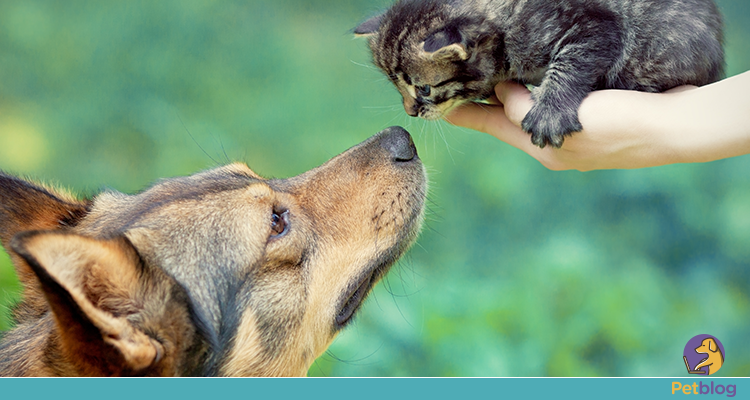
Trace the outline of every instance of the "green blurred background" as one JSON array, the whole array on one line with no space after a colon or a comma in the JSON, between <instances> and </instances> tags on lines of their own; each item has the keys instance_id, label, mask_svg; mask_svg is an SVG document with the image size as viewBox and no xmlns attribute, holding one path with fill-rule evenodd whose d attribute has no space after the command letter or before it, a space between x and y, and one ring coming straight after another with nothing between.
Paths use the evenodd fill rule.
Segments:
<instances>
[{"instance_id":1,"label":"green blurred background","mask_svg":"<svg viewBox=\"0 0 750 400\"><path fill-rule=\"evenodd\" d=\"M514 148L478 132L406 117L398 94L371 64L365 42L351 37L350 29L366 17L388 6L389 1L275 0L227 1L63 1L1 0L0 5L0 169L67 187L87 197L106 187L133 193L161 177L184 175L231 161L245 161L262 176L285 177L302 173L388 126L401 124L412 133L431 180L427 225L418 243L378 287L355 322L310 369L310 376L687 376L681 355L685 344L695 334L717 335L726 348L726 361L719 376L750 376L750 155L704 164L669 166L630 171L552 172ZM750 70L750 1L718 0L726 20L728 76ZM18 299L19 287L6 253L0 253L0 331L11 327L7 309Z\"/></svg>"}]
</instances>

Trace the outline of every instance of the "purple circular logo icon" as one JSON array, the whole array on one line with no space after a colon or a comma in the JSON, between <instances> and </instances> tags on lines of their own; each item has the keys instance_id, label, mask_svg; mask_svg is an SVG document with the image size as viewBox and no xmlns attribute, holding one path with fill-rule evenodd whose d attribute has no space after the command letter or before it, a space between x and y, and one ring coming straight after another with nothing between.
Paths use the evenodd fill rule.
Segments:
<instances>
[{"instance_id":1,"label":"purple circular logo icon","mask_svg":"<svg viewBox=\"0 0 750 400\"><path fill-rule=\"evenodd\" d=\"M702 334L693 337L687 343L684 349L683 358L689 374L711 375L718 371L723 364L725 353L724 348L720 341L714 336L706 334Z\"/></svg>"}]
</instances>

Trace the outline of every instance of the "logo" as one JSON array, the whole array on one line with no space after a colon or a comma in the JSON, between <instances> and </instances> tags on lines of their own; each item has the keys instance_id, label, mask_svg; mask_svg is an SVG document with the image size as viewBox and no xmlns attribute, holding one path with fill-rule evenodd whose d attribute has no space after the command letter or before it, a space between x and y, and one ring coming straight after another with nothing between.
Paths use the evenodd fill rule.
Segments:
<instances>
[{"instance_id":1,"label":"logo","mask_svg":"<svg viewBox=\"0 0 750 400\"><path fill-rule=\"evenodd\" d=\"M683 384L680 382L672 382L672 394L680 394L680 392L687 394L698 394L705 395L709 394L714 395L725 395L728 397L736 397L736 384L730 384L725 385L721 384L716 384L711 380L710 385L701 381L697 383L693 382L692 384Z\"/></svg>"},{"instance_id":2,"label":"logo","mask_svg":"<svg viewBox=\"0 0 750 400\"><path fill-rule=\"evenodd\" d=\"M717 372L723 365L725 353L724 348L720 341L716 337L706 334L702 334L693 337L687 343L684 349L683 357L688 373L708 376Z\"/></svg>"}]
</instances>

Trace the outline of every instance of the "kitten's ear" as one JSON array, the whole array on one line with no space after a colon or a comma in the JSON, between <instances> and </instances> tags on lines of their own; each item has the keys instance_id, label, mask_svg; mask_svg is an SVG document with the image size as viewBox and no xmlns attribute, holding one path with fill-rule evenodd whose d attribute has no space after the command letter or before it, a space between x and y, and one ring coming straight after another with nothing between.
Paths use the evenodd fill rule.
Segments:
<instances>
[{"instance_id":1,"label":"kitten's ear","mask_svg":"<svg viewBox=\"0 0 750 400\"><path fill-rule=\"evenodd\" d=\"M370 18L355 28L353 32L357 36L365 36L363 37L371 36L376 34L379 28L383 18L384 14L380 14Z\"/></svg>"},{"instance_id":2,"label":"kitten's ear","mask_svg":"<svg viewBox=\"0 0 750 400\"><path fill-rule=\"evenodd\" d=\"M463 41L463 37L460 31L454 27L447 27L429 35L421 45L425 57L437 60L442 60L455 61L468 59L469 55L466 47Z\"/></svg>"}]
</instances>

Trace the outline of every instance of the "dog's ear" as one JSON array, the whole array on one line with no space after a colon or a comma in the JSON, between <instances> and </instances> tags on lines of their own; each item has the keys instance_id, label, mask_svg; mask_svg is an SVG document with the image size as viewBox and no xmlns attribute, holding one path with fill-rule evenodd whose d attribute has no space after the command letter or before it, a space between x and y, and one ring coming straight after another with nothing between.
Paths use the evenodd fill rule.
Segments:
<instances>
[{"instance_id":1,"label":"dog's ear","mask_svg":"<svg viewBox=\"0 0 750 400\"><path fill-rule=\"evenodd\" d=\"M716 352L717 348L717 346L715 340L712 338L708 338L708 340L709 350L712 352Z\"/></svg>"},{"instance_id":2,"label":"dog's ear","mask_svg":"<svg viewBox=\"0 0 750 400\"><path fill-rule=\"evenodd\" d=\"M88 202L77 200L68 195L0 172L0 239L7 250L10 240L18 233L31 230L50 230L75 225L88 211Z\"/></svg>"},{"instance_id":3,"label":"dog's ear","mask_svg":"<svg viewBox=\"0 0 750 400\"><path fill-rule=\"evenodd\" d=\"M165 348L163 344L147 334L142 325L147 324L144 319L170 319L160 315L145 315L150 302L170 302L170 291L157 291L151 275L153 271L146 270L132 245L124 238L102 241L68 233L31 231L19 234L12 241L12 249L23 257L37 276L56 321L60 333L59 338L60 349L69 362L73 363L78 374L89 376L117 376L162 374L153 371L165 356ZM148 328L149 333L154 335L154 329Z\"/></svg>"},{"instance_id":4,"label":"dog's ear","mask_svg":"<svg viewBox=\"0 0 750 400\"><path fill-rule=\"evenodd\" d=\"M50 230L59 229L77 224L80 219L88 213L89 206L87 202L77 200L63 193L57 192L12 176L0 172L0 242L10 254L16 269L17 274L24 288L24 300L25 312L38 315L45 311L44 298L40 290L34 274L24 260L12 251L9 244L13 237L20 232L35 230Z\"/></svg>"}]
</instances>

